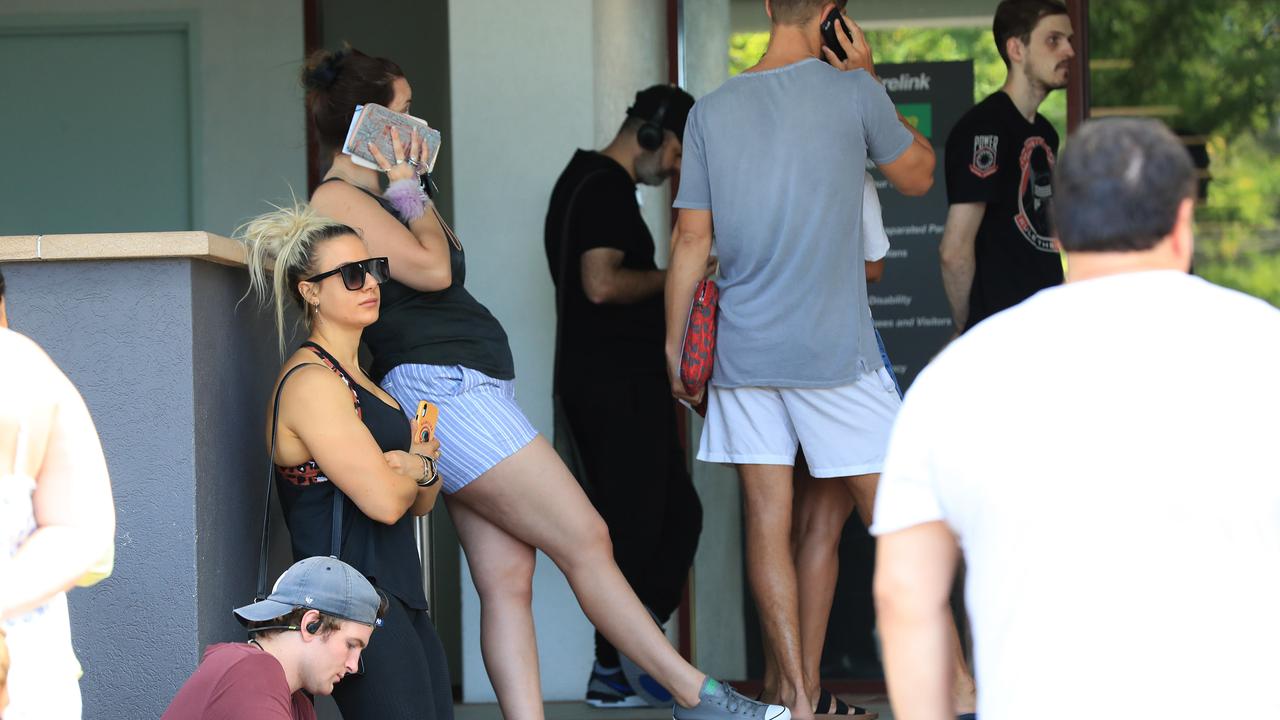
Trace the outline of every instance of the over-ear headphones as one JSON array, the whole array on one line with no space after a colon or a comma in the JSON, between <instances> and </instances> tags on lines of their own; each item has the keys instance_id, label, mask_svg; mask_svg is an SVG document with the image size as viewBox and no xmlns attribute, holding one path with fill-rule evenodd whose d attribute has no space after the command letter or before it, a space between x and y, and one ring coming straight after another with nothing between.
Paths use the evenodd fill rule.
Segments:
<instances>
[{"instance_id":1,"label":"over-ear headphones","mask_svg":"<svg viewBox=\"0 0 1280 720\"><path fill-rule=\"evenodd\" d=\"M649 151L656 151L661 147L664 141L664 129L662 125L668 106L670 98L669 94L664 94L654 115L651 119L647 119L637 130L637 140L642 149Z\"/></svg>"}]
</instances>

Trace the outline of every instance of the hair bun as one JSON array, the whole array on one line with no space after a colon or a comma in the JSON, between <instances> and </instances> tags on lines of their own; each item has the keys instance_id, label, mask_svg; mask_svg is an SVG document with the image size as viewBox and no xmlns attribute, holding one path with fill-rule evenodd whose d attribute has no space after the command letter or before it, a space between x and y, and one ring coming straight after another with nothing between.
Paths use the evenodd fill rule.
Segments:
<instances>
[{"instance_id":1,"label":"hair bun","mask_svg":"<svg viewBox=\"0 0 1280 720\"><path fill-rule=\"evenodd\" d=\"M313 55L303 74L303 84L307 90L320 91L326 91L335 83L342 70L343 63L349 51L344 49L336 52L319 51Z\"/></svg>"}]
</instances>

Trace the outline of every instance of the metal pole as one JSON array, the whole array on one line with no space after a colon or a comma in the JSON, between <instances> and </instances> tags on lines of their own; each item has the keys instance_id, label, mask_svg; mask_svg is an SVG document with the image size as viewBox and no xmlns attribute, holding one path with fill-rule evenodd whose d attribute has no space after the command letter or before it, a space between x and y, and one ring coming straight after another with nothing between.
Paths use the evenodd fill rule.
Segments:
<instances>
[{"instance_id":1,"label":"metal pole","mask_svg":"<svg viewBox=\"0 0 1280 720\"><path fill-rule=\"evenodd\" d=\"M433 533L434 525L432 513L428 514L417 518L415 525L415 536L418 546L418 551L423 574L423 590L429 604L429 613L434 622L434 611L437 605L435 565L433 561Z\"/></svg>"}]
</instances>

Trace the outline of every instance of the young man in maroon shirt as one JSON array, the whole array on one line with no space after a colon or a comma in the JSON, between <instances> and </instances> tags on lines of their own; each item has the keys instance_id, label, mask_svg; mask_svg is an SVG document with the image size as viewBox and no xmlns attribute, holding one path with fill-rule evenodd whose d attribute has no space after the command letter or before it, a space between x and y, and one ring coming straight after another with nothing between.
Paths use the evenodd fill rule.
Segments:
<instances>
[{"instance_id":1,"label":"young man in maroon shirt","mask_svg":"<svg viewBox=\"0 0 1280 720\"><path fill-rule=\"evenodd\" d=\"M260 720L314 720L316 715L309 695L329 695L345 674L358 671L360 655L385 612L386 602L360 572L335 558L313 557L296 563L281 576L267 599L233 611L252 637L248 642L209 645L200 665L174 698L161 720L228 720L251 717Z\"/></svg>"}]
</instances>

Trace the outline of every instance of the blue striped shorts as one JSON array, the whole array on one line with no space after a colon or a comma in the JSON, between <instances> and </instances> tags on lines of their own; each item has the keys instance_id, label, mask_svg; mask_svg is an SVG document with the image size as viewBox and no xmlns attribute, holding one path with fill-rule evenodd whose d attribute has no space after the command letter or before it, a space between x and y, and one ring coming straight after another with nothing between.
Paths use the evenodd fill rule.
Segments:
<instances>
[{"instance_id":1,"label":"blue striped shorts","mask_svg":"<svg viewBox=\"0 0 1280 720\"><path fill-rule=\"evenodd\" d=\"M495 379L483 373L457 365L449 366L402 364L392 369L382 380L382 388L392 395L412 420L420 400L427 400L440 407L435 436L440 440L442 453L439 464L444 493L452 494L531 442L537 433L515 401L514 381Z\"/></svg>"}]
</instances>

